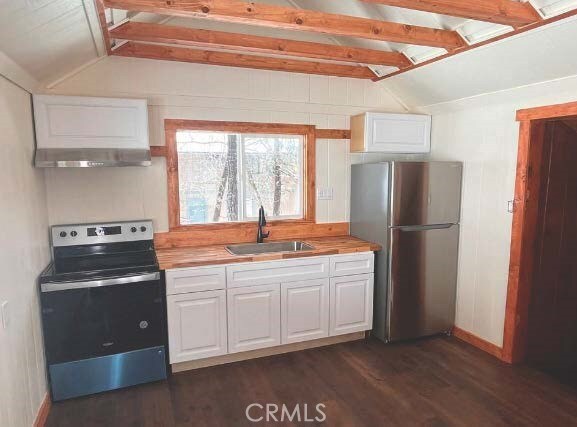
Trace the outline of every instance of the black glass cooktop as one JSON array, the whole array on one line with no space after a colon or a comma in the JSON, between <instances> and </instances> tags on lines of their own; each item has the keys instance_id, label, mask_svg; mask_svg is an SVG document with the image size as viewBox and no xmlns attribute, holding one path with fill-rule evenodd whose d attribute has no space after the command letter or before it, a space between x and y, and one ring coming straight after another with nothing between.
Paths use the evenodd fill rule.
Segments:
<instances>
[{"instance_id":1,"label":"black glass cooktop","mask_svg":"<svg viewBox=\"0 0 577 427\"><path fill-rule=\"evenodd\" d=\"M141 273L154 272L159 270L157 259L152 242L131 242L100 245L91 245L54 248L53 261L41 275L40 279L41 283L95 280L99 278L109 278Z\"/></svg>"}]
</instances>

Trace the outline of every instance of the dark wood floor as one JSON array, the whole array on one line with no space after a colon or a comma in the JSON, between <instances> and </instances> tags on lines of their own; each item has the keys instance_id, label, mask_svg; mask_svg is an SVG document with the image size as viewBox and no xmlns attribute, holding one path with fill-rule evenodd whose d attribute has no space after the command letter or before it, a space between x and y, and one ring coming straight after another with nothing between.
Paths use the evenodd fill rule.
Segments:
<instances>
[{"instance_id":1,"label":"dark wood floor","mask_svg":"<svg viewBox=\"0 0 577 427\"><path fill-rule=\"evenodd\" d=\"M313 408L318 403L324 403L327 420L322 424L311 422L297 424L352 427L403 426L577 426L577 391L554 381L551 377L527 367L511 367L454 338L441 337L405 344L386 345L372 339L176 374L167 381L54 404L47 422L48 427L145 426L224 426L293 425L289 423L250 423L245 417L245 408L252 403L285 403L291 410L297 402Z\"/></svg>"}]
</instances>

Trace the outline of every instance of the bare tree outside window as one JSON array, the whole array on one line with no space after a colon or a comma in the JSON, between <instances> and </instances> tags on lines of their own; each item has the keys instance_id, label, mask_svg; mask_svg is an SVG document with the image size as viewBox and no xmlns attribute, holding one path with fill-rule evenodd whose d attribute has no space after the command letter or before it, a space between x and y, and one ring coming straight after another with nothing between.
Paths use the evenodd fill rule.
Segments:
<instances>
[{"instance_id":1,"label":"bare tree outside window","mask_svg":"<svg viewBox=\"0 0 577 427\"><path fill-rule=\"evenodd\" d=\"M179 176L180 216L181 224L194 224L248 221L255 220L258 214L258 208L263 205L270 219L303 218L303 137L295 135L266 135L197 131L178 131L176 136L179 167Z\"/></svg>"}]
</instances>

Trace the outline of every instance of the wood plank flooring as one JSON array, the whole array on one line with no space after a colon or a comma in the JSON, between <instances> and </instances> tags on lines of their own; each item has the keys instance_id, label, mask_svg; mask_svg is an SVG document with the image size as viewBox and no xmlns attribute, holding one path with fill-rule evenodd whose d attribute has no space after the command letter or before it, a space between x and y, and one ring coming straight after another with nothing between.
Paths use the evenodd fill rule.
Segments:
<instances>
[{"instance_id":1,"label":"wood plank flooring","mask_svg":"<svg viewBox=\"0 0 577 427\"><path fill-rule=\"evenodd\" d=\"M455 338L439 337L410 343L386 345L374 339L365 340L175 374L167 381L54 404L47 423L47 427L94 427L98 426L147 427L213 427L314 425L351 427L404 426L577 426L577 390L554 382L551 377L527 367L509 366ZM287 405L291 409L297 404L306 404L313 410L317 403L325 404L326 422L252 423L245 418L245 408L251 403Z\"/></svg>"}]
</instances>

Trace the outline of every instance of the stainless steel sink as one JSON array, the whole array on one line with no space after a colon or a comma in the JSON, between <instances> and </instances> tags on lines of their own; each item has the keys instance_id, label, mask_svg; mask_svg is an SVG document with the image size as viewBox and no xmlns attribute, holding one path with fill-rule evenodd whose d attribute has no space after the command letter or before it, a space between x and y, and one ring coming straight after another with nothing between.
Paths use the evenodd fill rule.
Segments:
<instances>
[{"instance_id":1,"label":"stainless steel sink","mask_svg":"<svg viewBox=\"0 0 577 427\"><path fill-rule=\"evenodd\" d=\"M290 241L286 242L275 242L255 244L242 244L226 246L226 250L233 255L253 255L269 253L286 252L297 252L313 250L314 247L302 241Z\"/></svg>"}]
</instances>

